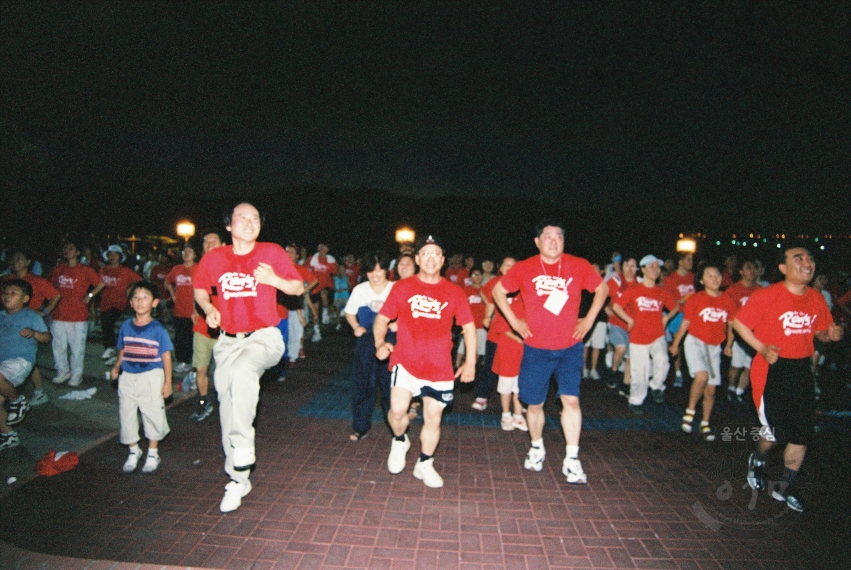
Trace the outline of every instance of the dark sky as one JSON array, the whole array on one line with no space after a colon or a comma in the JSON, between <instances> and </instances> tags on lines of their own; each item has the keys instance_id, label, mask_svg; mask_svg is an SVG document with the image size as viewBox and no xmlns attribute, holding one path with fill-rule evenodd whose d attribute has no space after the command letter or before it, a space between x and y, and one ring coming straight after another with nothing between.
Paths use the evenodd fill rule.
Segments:
<instances>
[{"instance_id":1,"label":"dark sky","mask_svg":"<svg viewBox=\"0 0 851 570\"><path fill-rule=\"evenodd\" d=\"M113 197L126 192L236 194L246 189L274 191L297 185L384 189L415 196L512 194L572 205L621 210L625 217L665 214L809 224L848 233L851 141L851 16L848 2L612 2L570 3L308 2L303 3L125 2L32 2L3 0L0 86L3 125L42 150L49 164L49 185L71 194L94 190Z\"/></svg>"}]
</instances>

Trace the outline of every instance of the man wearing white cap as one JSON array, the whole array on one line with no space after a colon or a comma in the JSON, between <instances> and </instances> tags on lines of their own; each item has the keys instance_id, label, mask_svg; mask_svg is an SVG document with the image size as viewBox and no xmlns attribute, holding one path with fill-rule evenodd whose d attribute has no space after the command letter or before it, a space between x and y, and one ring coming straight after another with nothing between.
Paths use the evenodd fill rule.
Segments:
<instances>
[{"instance_id":1,"label":"man wearing white cap","mask_svg":"<svg viewBox=\"0 0 851 570\"><path fill-rule=\"evenodd\" d=\"M664 402L665 383L670 367L664 332L666 324L678 312L679 306L672 294L656 285L664 261L652 255L646 255L641 259L642 279L640 285L630 288L615 302L611 310L627 324L629 335L629 345L631 376L631 386L629 398L629 407L637 416L643 413L641 407L647 395L648 383L655 403L660 404ZM652 365L652 385L650 383ZM664 309L670 311L666 316Z\"/></svg>"}]
</instances>

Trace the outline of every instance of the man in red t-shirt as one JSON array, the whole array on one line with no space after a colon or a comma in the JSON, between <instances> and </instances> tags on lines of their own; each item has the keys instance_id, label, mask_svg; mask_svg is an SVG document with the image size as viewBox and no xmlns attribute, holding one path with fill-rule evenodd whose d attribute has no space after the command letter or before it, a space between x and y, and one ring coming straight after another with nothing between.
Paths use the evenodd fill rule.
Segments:
<instances>
[{"instance_id":1,"label":"man in red t-shirt","mask_svg":"<svg viewBox=\"0 0 851 570\"><path fill-rule=\"evenodd\" d=\"M174 368L174 372L180 374L191 371L192 367L193 343L193 317L195 313L193 277L197 267L195 247L187 241L180 252L183 263L175 266L166 276L165 285L170 295L174 300L174 326L175 330L174 349L174 355L177 362Z\"/></svg>"},{"instance_id":2,"label":"man in red t-shirt","mask_svg":"<svg viewBox=\"0 0 851 570\"><path fill-rule=\"evenodd\" d=\"M433 466L433 456L440 440L440 426L443 410L453 399L454 378L466 383L474 381L476 369L476 331L469 305L462 289L441 277L440 272L444 262L444 247L436 236L428 235L419 240L415 260L420 269L417 275L395 282L373 325L377 359L382 360L390 357L391 381L391 401L388 419L393 435L387 467L395 475L405 469L406 454L411 445L406 433L409 422L408 410L413 397L422 395L424 424L421 433L421 453L412 474L430 488L443 487L443 480ZM463 331L466 348L466 360L456 373L453 369L451 355L453 318ZM395 319L398 324L396 345L385 341L390 321Z\"/></svg>"},{"instance_id":3,"label":"man in red t-shirt","mask_svg":"<svg viewBox=\"0 0 851 570\"><path fill-rule=\"evenodd\" d=\"M127 266L121 265L127 257L120 245L112 244L102 255L107 264L99 269L99 275L105 286L102 292L100 300L100 314L104 351L101 356L107 367L111 366L117 361L117 332L115 328L129 304L127 296L127 289L131 284L142 280L141 276Z\"/></svg>"},{"instance_id":4,"label":"man in red t-shirt","mask_svg":"<svg viewBox=\"0 0 851 570\"><path fill-rule=\"evenodd\" d=\"M807 446L814 432L814 380L809 362L814 350L813 339L817 338L822 342L842 340L843 329L834 323L823 296L808 286L815 273L815 262L805 247L787 246L781 251L778 268L784 276L784 281L754 292L738 313L733 323L734 330L757 352L753 360L751 372L752 394L762 426L756 451L749 456L747 482L755 490L765 489L763 470L767 453L779 437L788 441L784 453L784 472L780 483L772 488L772 497L787 504L789 508L801 512L803 507L794 483L805 456Z\"/></svg>"},{"instance_id":5,"label":"man in red t-shirt","mask_svg":"<svg viewBox=\"0 0 851 570\"><path fill-rule=\"evenodd\" d=\"M584 352L582 340L592 327L607 298L608 288L601 276L587 260L564 253L564 228L559 222L544 220L537 225L535 242L540 254L515 264L493 289L493 299L511 327L524 341L524 351L518 380L520 400L528 404L527 419L531 443L524 465L527 470L542 471L545 454L543 442L544 408L551 376L555 374L562 405L561 423L567 445L562 471L569 483L587 483L587 477L578 458L581 429L580 386ZM518 319L508 301L508 294L520 290L526 314L525 319ZM594 293L594 299L585 318L578 317L582 289Z\"/></svg>"},{"instance_id":6,"label":"man in red t-shirt","mask_svg":"<svg viewBox=\"0 0 851 570\"><path fill-rule=\"evenodd\" d=\"M322 306L321 319L321 324L326 325L330 323L329 307L335 290L333 279L337 272L337 264L335 258L328 253L329 249L326 244L320 243L317 248L317 252L310 258L307 264L309 270L318 278L318 283L310 292L313 306L318 308L320 301ZM314 334L311 340L317 342L322 339L319 327L319 312L314 310Z\"/></svg>"},{"instance_id":7,"label":"man in red t-shirt","mask_svg":"<svg viewBox=\"0 0 851 570\"><path fill-rule=\"evenodd\" d=\"M740 339L734 338L731 347L731 359L728 376L727 400L731 401L736 400L739 404L744 402L743 396L750 383L750 372L752 361L752 355L748 353L749 348ZM757 281L757 272L755 262L748 260L742 260L737 268L740 280L726 288L724 294L731 298L736 305L737 310L745 305L752 294L762 287Z\"/></svg>"},{"instance_id":8,"label":"man in red t-shirt","mask_svg":"<svg viewBox=\"0 0 851 570\"><path fill-rule=\"evenodd\" d=\"M243 497L251 491L250 471L255 462L255 432L253 424L259 399L260 378L265 370L278 363L284 352L283 336L277 326L280 321L276 308L277 290L296 295L303 293L303 282L283 249L277 244L258 242L262 219L257 208L243 201L224 217L226 229L231 233L233 245L216 248L208 252L198 265L194 278L195 300L206 316L206 322L212 328L220 327L221 331L214 349L216 364L214 380L219 400L223 447L225 454L225 470L232 480L227 485L220 507L221 512L229 512L239 508ZM219 297L215 306L211 301L211 292L215 286Z\"/></svg>"},{"instance_id":9,"label":"man in red t-shirt","mask_svg":"<svg viewBox=\"0 0 851 570\"><path fill-rule=\"evenodd\" d=\"M655 284L661 271L662 260L652 255L648 255L641 258L642 279L640 284L627 290L615 303L612 308L615 314L626 323L629 334L629 343L631 374L629 401L630 410L636 414L643 414L641 407L647 395L648 384L655 403L660 404L664 403L665 382L670 368L665 332L666 323L680 310L675 296ZM666 309L670 312L666 315L662 312ZM652 384L650 381L652 365Z\"/></svg>"},{"instance_id":10,"label":"man in red t-shirt","mask_svg":"<svg viewBox=\"0 0 851 570\"><path fill-rule=\"evenodd\" d=\"M79 386L82 382L85 351L88 329L88 307L92 297L100 293L106 285L92 268L79 263L80 250L74 242L69 241L64 244L63 253L66 263L57 265L52 271L50 280L62 296L59 303L54 311L51 326L53 356L57 372L52 382L58 384L68 381L70 386ZM70 362L67 356L70 348Z\"/></svg>"}]
</instances>

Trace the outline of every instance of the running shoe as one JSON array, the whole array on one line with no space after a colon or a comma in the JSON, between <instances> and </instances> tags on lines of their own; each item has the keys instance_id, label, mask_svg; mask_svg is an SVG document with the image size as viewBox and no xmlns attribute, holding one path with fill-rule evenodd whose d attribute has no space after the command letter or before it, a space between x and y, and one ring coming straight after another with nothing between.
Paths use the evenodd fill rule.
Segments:
<instances>
[{"instance_id":1,"label":"running shoe","mask_svg":"<svg viewBox=\"0 0 851 570\"><path fill-rule=\"evenodd\" d=\"M760 491L765 489L765 482L763 474L764 462L756 460L753 453L751 453L748 460L747 482L750 487L755 490Z\"/></svg>"},{"instance_id":2,"label":"running shoe","mask_svg":"<svg viewBox=\"0 0 851 570\"><path fill-rule=\"evenodd\" d=\"M524 464L524 468L528 470L539 472L542 470L545 457L546 454L544 448L532 446L527 454Z\"/></svg>"}]
</instances>

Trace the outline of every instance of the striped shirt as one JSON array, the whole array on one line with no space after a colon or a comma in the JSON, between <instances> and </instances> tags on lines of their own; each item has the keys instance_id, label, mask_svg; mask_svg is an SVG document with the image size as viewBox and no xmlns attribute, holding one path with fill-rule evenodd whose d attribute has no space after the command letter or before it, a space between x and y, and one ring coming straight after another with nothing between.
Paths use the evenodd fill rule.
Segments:
<instances>
[{"instance_id":1,"label":"striped shirt","mask_svg":"<svg viewBox=\"0 0 851 570\"><path fill-rule=\"evenodd\" d=\"M163 367L162 356L165 352L173 350L173 346L165 327L158 321L154 320L143 326L134 325L132 317L123 323L119 331L117 346L119 350L123 350L122 365L122 370L131 373L140 373Z\"/></svg>"}]
</instances>

